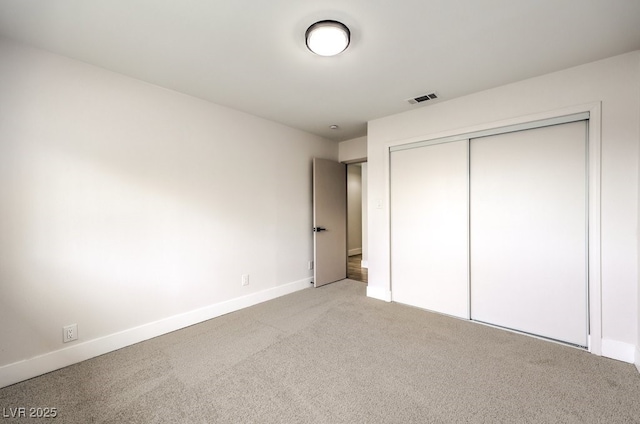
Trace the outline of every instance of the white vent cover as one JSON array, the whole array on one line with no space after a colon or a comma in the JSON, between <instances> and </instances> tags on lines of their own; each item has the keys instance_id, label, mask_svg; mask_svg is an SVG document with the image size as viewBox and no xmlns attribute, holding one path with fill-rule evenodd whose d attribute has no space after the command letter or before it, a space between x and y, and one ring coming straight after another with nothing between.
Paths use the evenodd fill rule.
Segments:
<instances>
[{"instance_id":1,"label":"white vent cover","mask_svg":"<svg viewBox=\"0 0 640 424\"><path fill-rule=\"evenodd\" d=\"M438 96L435 92L431 92L426 94L413 98L406 100L411 104L415 104L420 103L431 100L434 100L438 98Z\"/></svg>"}]
</instances>

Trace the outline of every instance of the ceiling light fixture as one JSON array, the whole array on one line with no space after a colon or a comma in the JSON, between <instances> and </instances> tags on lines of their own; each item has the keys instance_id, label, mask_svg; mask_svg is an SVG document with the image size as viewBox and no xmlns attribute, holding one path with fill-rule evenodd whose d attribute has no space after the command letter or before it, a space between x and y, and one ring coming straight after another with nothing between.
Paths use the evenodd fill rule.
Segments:
<instances>
[{"instance_id":1,"label":"ceiling light fixture","mask_svg":"<svg viewBox=\"0 0 640 424\"><path fill-rule=\"evenodd\" d=\"M306 44L310 51L321 56L333 56L338 54L345 50L350 45L350 30L343 24L339 22L331 20L324 20L315 23L308 28L305 35L306 40Z\"/></svg>"}]
</instances>

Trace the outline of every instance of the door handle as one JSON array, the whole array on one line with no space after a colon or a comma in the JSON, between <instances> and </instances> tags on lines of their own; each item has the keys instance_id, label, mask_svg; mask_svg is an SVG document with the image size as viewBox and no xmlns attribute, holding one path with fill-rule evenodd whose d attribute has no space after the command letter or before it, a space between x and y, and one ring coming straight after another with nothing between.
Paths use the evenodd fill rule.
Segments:
<instances>
[{"instance_id":1,"label":"door handle","mask_svg":"<svg viewBox=\"0 0 640 424\"><path fill-rule=\"evenodd\" d=\"M318 232L327 231L326 228L322 227L314 227L313 230L314 232Z\"/></svg>"}]
</instances>

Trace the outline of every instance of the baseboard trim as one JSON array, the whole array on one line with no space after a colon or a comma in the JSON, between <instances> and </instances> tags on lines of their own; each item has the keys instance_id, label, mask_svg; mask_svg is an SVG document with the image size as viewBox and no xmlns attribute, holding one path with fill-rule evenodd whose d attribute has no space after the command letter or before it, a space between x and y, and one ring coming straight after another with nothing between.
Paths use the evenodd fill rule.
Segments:
<instances>
[{"instance_id":1,"label":"baseboard trim","mask_svg":"<svg viewBox=\"0 0 640 424\"><path fill-rule=\"evenodd\" d=\"M382 288L378 288L369 286L367 286L367 296L372 298L389 302L391 301L391 292Z\"/></svg>"},{"instance_id":2,"label":"baseboard trim","mask_svg":"<svg viewBox=\"0 0 640 424\"><path fill-rule=\"evenodd\" d=\"M637 348L632 344L627 343L613 340L609 339L602 339L602 356L633 364L636 356L635 352Z\"/></svg>"},{"instance_id":3,"label":"baseboard trim","mask_svg":"<svg viewBox=\"0 0 640 424\"><path fill-rule=\"evenodd\" d=\"M640 345L638 346L636 346L635 353L635 365L639 373L640 373Z\"/></svg>"},{"instance_id":4,"label":"baseboard trim","mask_svg":"<svg viewBox=\"0 0 640 424\"><path fill-rule=\"evenodd\" d=\"M354 248L356 249L352 249L348 250L348 256L353 256L362 254L362 248Z\"/></svg>"},{"instance_id":5,"label":"baseboard trim","mask_svg":"<svg viewBox=\"0 0 640 424\"><path fill-rule=\"evenodd\" d=\"M173 316L116 333L70 346L38 356L0 367L0 388L4 387L113 351L174 331L251 306L304 289L309 288L313 278L309 277L298 281L275 287Z\"/></svg>"},{"instance_id":6,"label":"baseboard trim","mask_svg":"<svg viewBox=\"0 0 640 424\"><path fill-rule=\"evenodd\" d=\"M368 270L368 260L362 260L361 263L361 267L363 268L367 268Z\"/></svg>"}]
</instances>

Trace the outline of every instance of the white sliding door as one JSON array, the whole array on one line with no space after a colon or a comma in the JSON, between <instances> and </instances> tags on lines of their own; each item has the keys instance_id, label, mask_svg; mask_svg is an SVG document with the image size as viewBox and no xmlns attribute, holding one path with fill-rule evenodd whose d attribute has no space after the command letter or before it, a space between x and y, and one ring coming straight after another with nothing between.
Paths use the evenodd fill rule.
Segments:
<instances>
[{"instance_id":1,"label":"white sliding door","mask_svg":"<svg viewBox=\"0 0 640 424\"><path fill-rule=\"evenodd\" d=\"M588 325L587 292L587 252L586 121L570 123L474 139L470 140L470 249L471 283L471 319L583 346L587 346Z\"/></svg>"},{"instance_id":2,"label":"white sliding door","mask_svg":"<svg viewBox=\"0 0 640 424\"><path fill-rule=\"evenodd\" d=\"M391 244L392 292L393 300L399 302L459 317L469 318L468 289L468 139L454 142L430 145L407 150L391 152Z\"/></svg>"}]
</instances>

